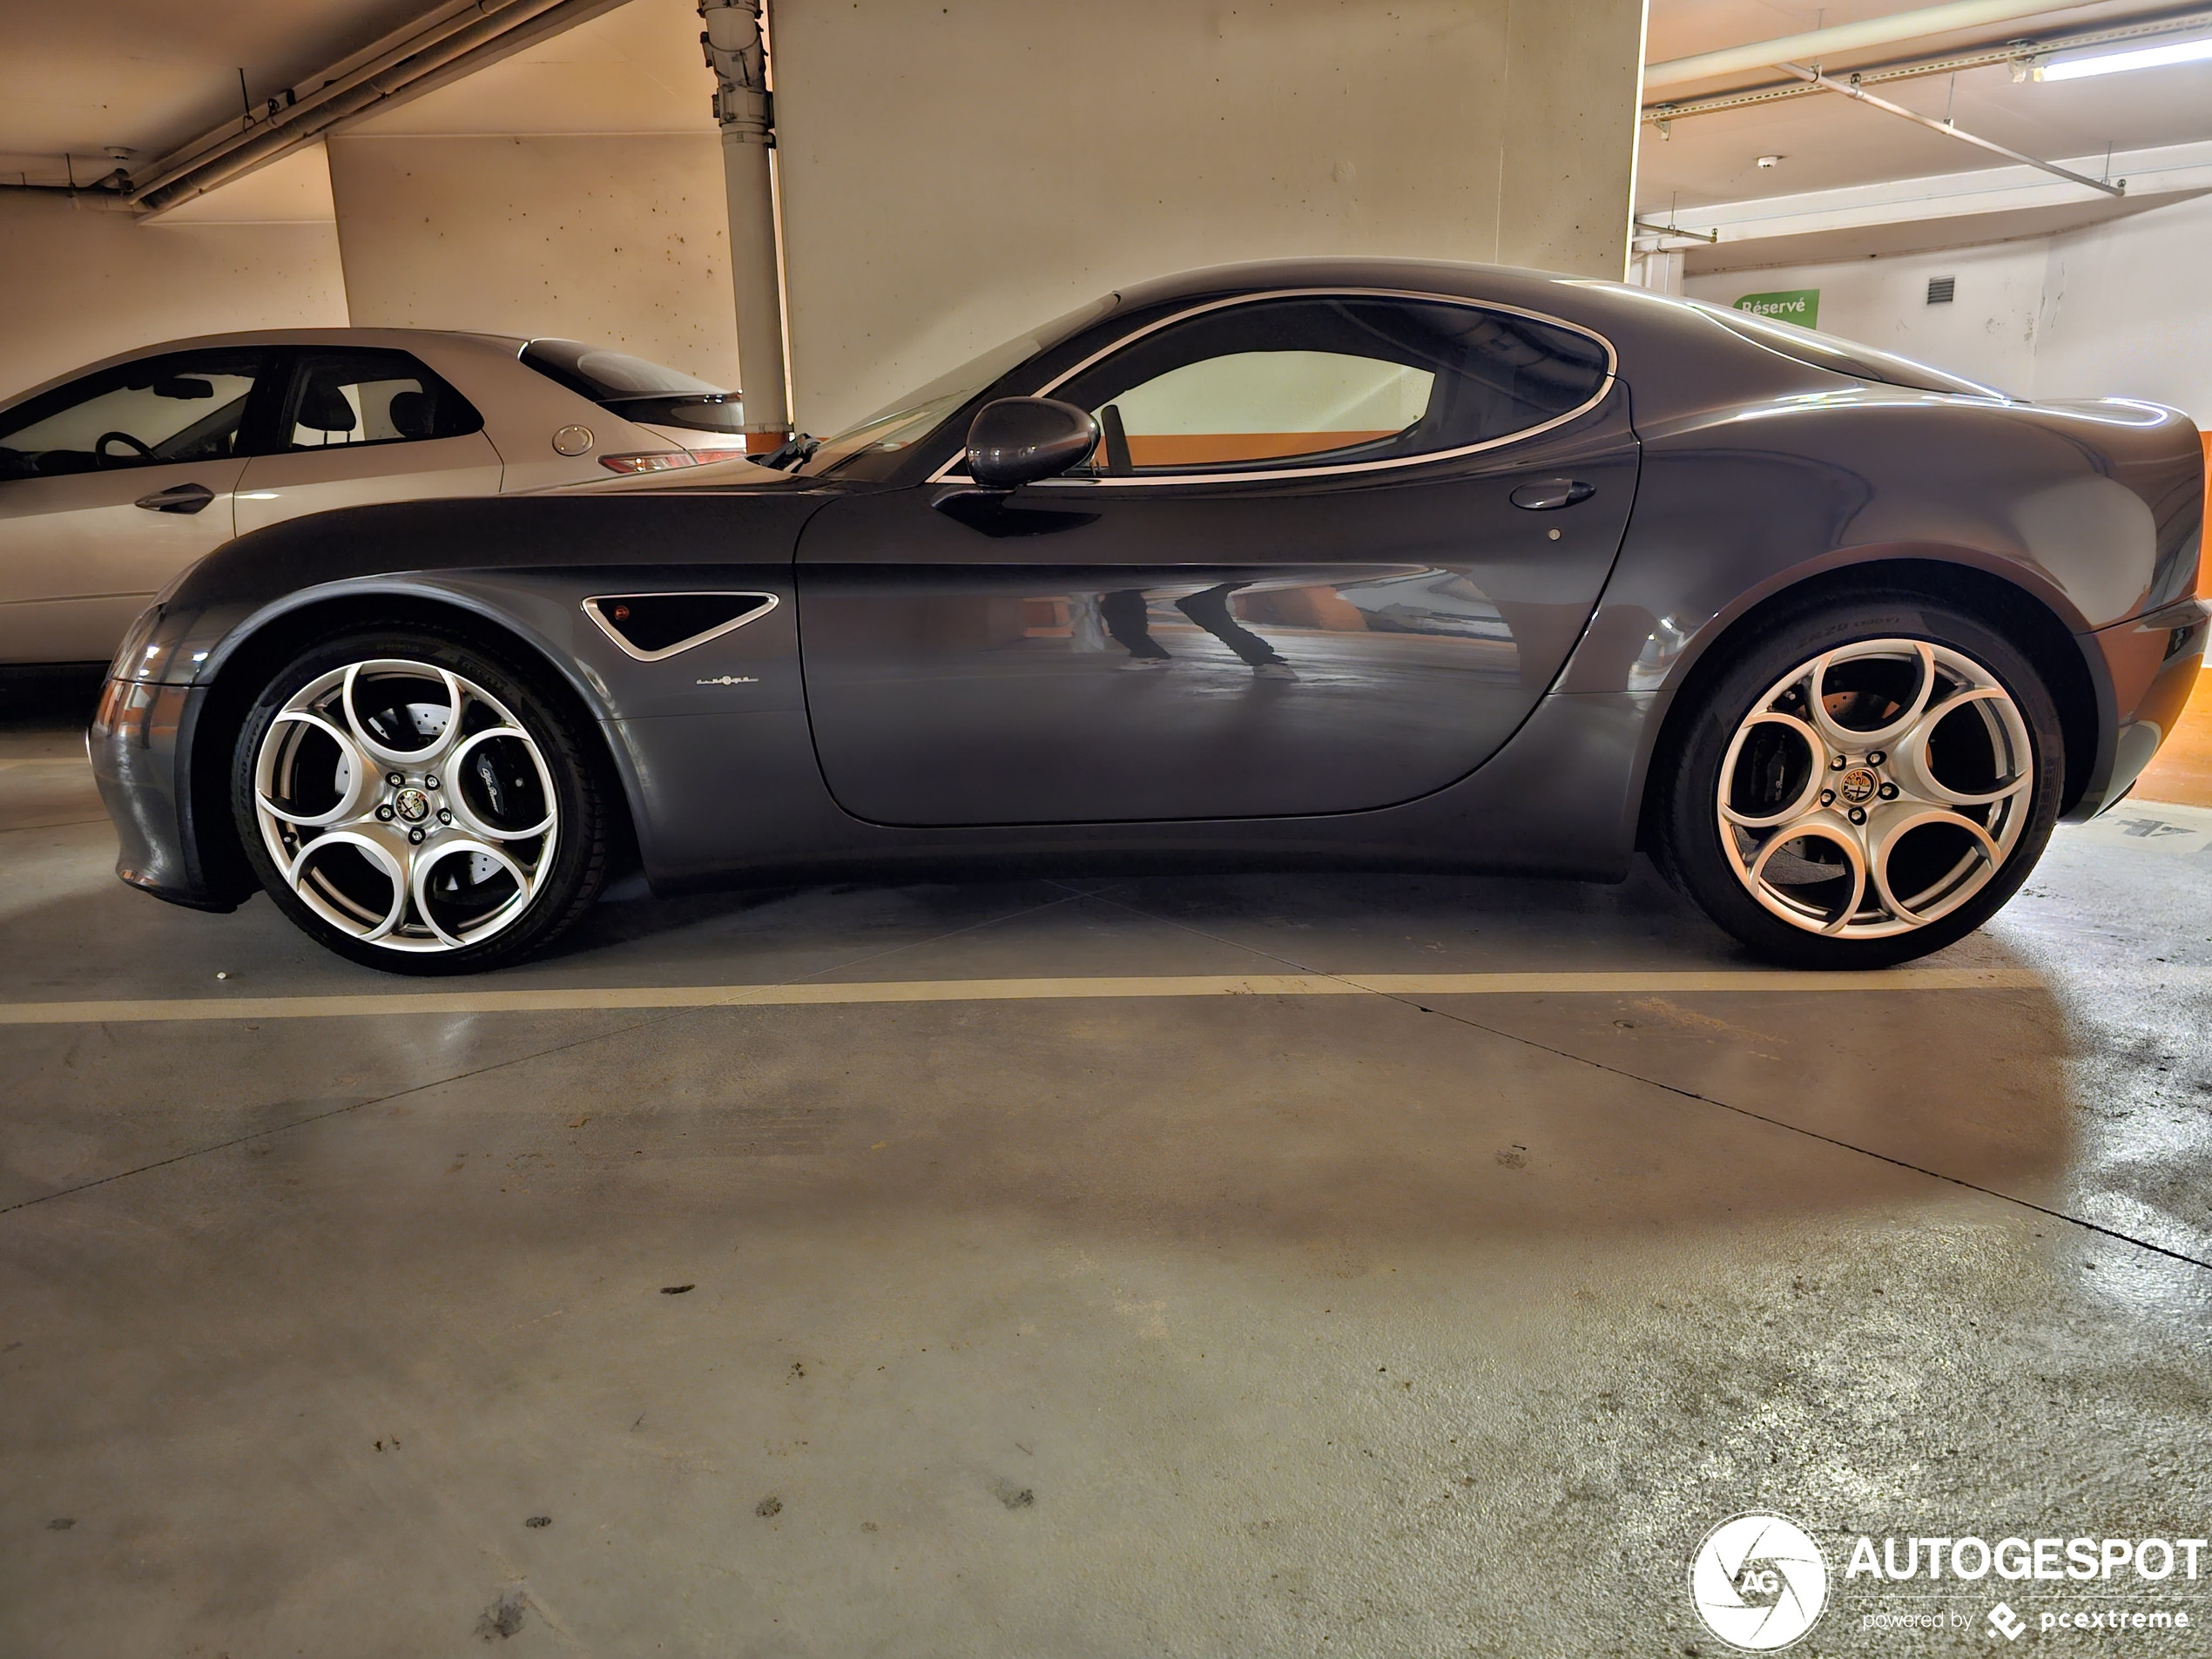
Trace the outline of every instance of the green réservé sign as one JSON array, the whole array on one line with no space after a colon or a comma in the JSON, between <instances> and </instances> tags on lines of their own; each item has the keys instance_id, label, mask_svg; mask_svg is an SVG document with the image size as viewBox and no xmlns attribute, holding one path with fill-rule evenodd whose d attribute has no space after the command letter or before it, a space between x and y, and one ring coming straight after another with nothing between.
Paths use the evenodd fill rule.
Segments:
<instances>
[{"instance_id":1,"label":"green r\u00e9serv\u00e9 sign","mask_svg":"<svg viewBox=\"0 0 2212 1659\"><path fill-rule=\"evenodd\" d=\"M1757 293L1743 296L1734 301L1734 307L1759 315L1774 317L1809 328L1817 327L1819 293L1817 288Z\"/></svg>"}]
</instances>

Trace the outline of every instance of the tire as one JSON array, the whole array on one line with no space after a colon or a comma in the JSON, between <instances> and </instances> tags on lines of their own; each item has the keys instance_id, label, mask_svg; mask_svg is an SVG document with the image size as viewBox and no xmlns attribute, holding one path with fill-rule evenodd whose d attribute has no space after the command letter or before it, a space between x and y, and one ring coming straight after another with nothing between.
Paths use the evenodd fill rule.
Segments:
<instances>
[{"instance_id":1,"label":"tire","mask_svg":"<svg viewBox=\"0 0 2212 1659\"><path fill-rule=\"evenodd\" d=\"M1889 593L1797 610L1763 625L1701 689L1662 764L1654 850L1662 871L1716 922L1761 955L1791 967L1822 969L1879 968L1944 948L1979 927L2014 894L2040 857L2057 817L2065 776L2062 732L2053 697L2027 655L1988 624L1943 601Z\"/></svg>"},{"instance_id":2,"label":"tire","mask_svg":"<svg viewBox=\"0 0 2212 1659\"><path fill-rule=\"evenodd\" d=\"M232 806L239 837L262 887L300 929L341 955L388 972L427 975L478 972L509 964L549 945L593 903L607 874L608 838L601 792L573 721L531 673L497 653L450 635L414 628L357 631L328 638L301 653L270 678L246 715L232 757Z\"/></svg>"}]
</instances>

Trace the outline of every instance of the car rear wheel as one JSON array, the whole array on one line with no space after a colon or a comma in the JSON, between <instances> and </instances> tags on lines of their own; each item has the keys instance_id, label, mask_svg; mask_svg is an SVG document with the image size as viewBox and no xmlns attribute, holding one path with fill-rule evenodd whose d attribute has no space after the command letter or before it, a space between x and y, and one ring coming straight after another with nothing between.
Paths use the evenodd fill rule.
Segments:
<instances>
[{"instance_id":1,"label":"car rear wheel","mask_svg":"<svg viewBox=\"0 0 2212 1659\"><path fill-rule=\"evenodd\" d=\"M295 924L337 953L390 972L428 974L476 971L503 965L546 945L589 907L605 876L606 850L598 791L571 724L523 671L475 646L425 631L368 632L324 641L272 678L246 718L233 758L233 810L260 882Z\"/></svg>"},{"instance_id":2,"label":"car rear wheel","mask_svg":"<svg viewBox=\"0 0 2212 1659\"><path fill-rule=\"evenodd\" d=\"M1716 922L1763 954L1796 967L1875 968L1938 950L1978 927L2011 897L2040 856L2057 815L2064 774L2060 724L2047 689L2026 655L1976 617L1932 601L1903 598L1827 605L1781 619L1760 632L1705 691L1673 753L1655 843L1662 867Z\"/></svg>"}]
</instances>

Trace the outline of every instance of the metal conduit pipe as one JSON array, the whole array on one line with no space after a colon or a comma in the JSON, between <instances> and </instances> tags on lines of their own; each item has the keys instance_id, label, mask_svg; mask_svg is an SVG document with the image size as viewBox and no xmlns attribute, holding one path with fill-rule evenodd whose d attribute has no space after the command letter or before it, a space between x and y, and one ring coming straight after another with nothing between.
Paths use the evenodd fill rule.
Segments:
<instances>
[{"instance_id":1,"label":"metal conduit pipe","mask_svg":"<svg viewBox=\"0 0 2212 1659\"><path fill-rule=\"evenodd\" d=\"M1744 71L1779 66L1786 60L1815 61L1827 56L2033 16L2079 8L2082 0L2074 0L2071 5L2053 3L2053 0L1954 0L1946 3L1648 64L1642 77L1646 90L1676 85Z\"/></svg>"},{"instance_id":2,"label":"metal conduit pipe","mask_svg":"<svg viewBox=\"0 0 2212 1659\"><path fill-rule=\"evenodd\" d=\"M1956 127L1953 124L1921 114L1868 92L1854 82L1838 80L1822 72L1817 67L1786 63L1779 66L1812 84L1946 136L2115 198L2124 197L2126 183L2093 179L2048 161L2040 159Z\"/></svg>"},{"instance_id":3,"label":"metal conduit pipe","mask_svg":"<svg viewBox=\"0 0 2212 1659\"><path fill-rule=\"evenodd\" d=\"M389 101L432 72L510 34L519 24L568 6L584 10L577 0L514 0L494 15L481 18L295 117L293 111L286 111L254 137L193 164L166 184L134 192L132 201L144 213L158 213L308 142L341 121Z\"/></svg>"},{"instance_id":4,"label":"metal conduit pipe","mask_svg":"<svg viewBox=\"0 0 2212 1659\"><path fill-rule=\"evenodd\" d=\"M171 152L135 181L119 170L90 186L36 186L0 181L0 190L67 188L79 203L125 208L149 219L326 136L442 85L623 3L623 0L448 0L446 3L268 101L266 115L226 124Z\"/></svg>"},{"instance_id":5,"label":"metal conduit pipe","mask_svg":"<svg viewBox=\"0 0 2212 1659\"><path fill-rule=\"evenodd\" d=\"M283 105L263 119L203 136L155 162L133 184L139 197L149 196L185 175L209 165L253 138L294 124L376 76L382 76L479 21L510 10L519 0L466 0L466 4L446 5L376 43L366 51L291 88L273 103ZM300 88L318 82L303 93Z\"/></svg>"},{"instance_id":6,"label":"metal conduit pipe","mask_svg":"<svg viewBox=\"0 0 2212 1659\"><path fill-rule=\"evenodd\" d=\"M699 0L698 13L707 27L701 38L708 65L718 78L712 105L722 138L746 450L761 454L781 447L791 430L771 152L774 144L772 105L768 87L763 0Z\"/></svg>"}]
</instances>

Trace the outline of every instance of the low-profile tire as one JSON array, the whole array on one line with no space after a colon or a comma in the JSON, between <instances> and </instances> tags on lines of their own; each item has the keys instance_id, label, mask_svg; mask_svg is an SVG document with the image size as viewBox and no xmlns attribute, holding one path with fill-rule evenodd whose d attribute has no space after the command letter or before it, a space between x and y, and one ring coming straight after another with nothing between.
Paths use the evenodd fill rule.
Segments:
<instances>
[{"instance_id":1,"label":"low-profile tire","mask_svg":"<svg viewBox=\"0 0 2212 1659\"><path fill-rule=\"evenodd\" d=\"M2028 657L1986 621L1932 597L1881 594L1785 612L1758 630L1703 687L1661 759L1654 850L1662 871L1716 923L1762 955L1795 968L1875 969L1951 945L1982 924L2013 894L2042 853L2058 814L2064 779L2063 738L2054 699Z\"/></svg>"},{"instance_id":2,"label":"low-profile tire","mask_svg":"<svg viewBox=\"0 0 2212 1659\"><path fill-rule=\"evenodd\" d=\"M503 966L545 947L590 907L606 876L609 845L601 792L574 720L529 671L499 653L456 637L412 628L358 631L327 638L306 650L271 677L246 717L233 754L232 806L239 833L258 878L280 909L308 934L340 954L388 972L419 974L463 974Z\"/></svg>"}]
</instances>

